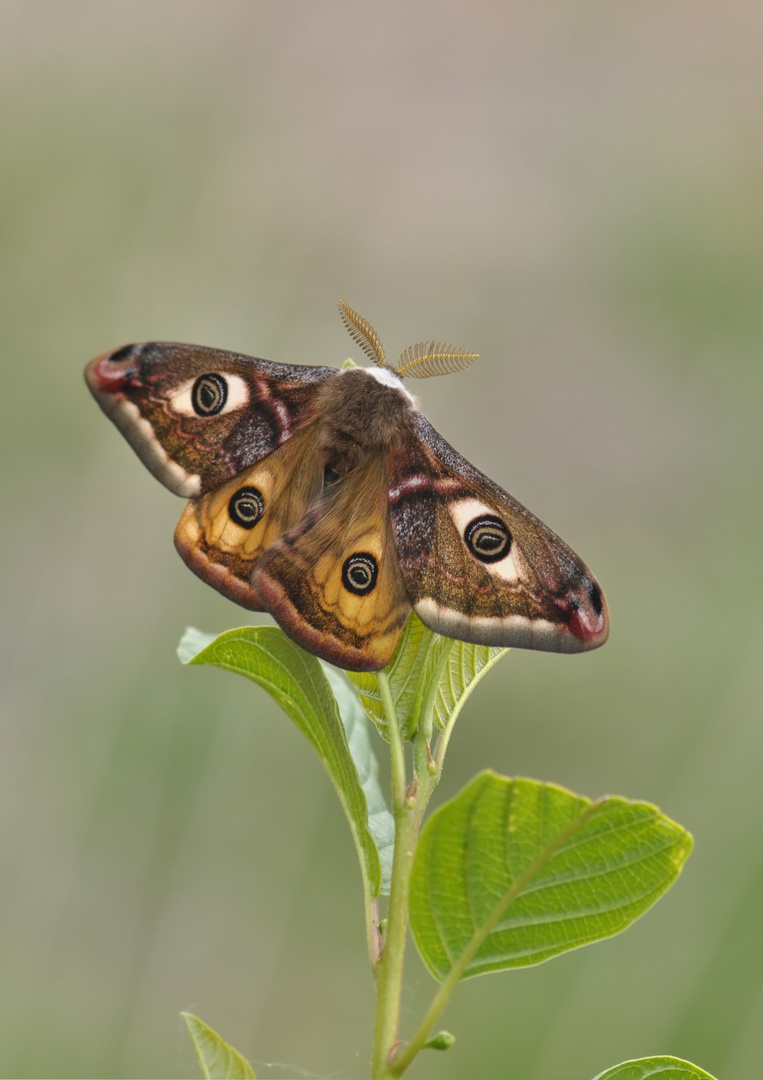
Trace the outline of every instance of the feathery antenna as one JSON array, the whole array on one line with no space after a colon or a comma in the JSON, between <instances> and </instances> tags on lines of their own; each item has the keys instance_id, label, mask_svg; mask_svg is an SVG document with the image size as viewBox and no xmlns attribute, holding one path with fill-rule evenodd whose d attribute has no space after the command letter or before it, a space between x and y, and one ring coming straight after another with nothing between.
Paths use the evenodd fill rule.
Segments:
<instances>
[{"instance_id":1,"label":"feathery antenna","mask_svg":"<svg viewBox=\"0 0 763 1080\"><path fill-rule=\"evenodd\" d=\"M440 342L421 342L405 350L398 359L397 374L401 377L405 375L415 378L423 378L448 374L465 369L473 364L478 359L479 354L468 350L456 348Z\"/></svg>"},{"instance_id":2,"label":"feathery antenna","mask_svg":"<svg viewBox=\"0 0 763 1080\"><path fill-rule=\"evenodd\" d=\"M351 337L374 363L386 368L391 367L387 363L385 354L378 335L368 321L363 318L340 298L339 307L342 320Z\"/></svg>"},{"instance_id":3,"label":"feathery antenna","mask_svg":"<svg viewBox=\"0 0 763 1080\"><path fill-rule=\"evenodd\" d=\"M443 375L462 370L470 366L479 358L479 354L465 349L455 348L440 342L420 342L404 351L400 357L396 368L388 364L379 338L373 327L341 299L338 304L342 320L351 337L374 363L395 372L399 377L408 376L415 378L423 378Z\"/></svg>"}]
</instances>

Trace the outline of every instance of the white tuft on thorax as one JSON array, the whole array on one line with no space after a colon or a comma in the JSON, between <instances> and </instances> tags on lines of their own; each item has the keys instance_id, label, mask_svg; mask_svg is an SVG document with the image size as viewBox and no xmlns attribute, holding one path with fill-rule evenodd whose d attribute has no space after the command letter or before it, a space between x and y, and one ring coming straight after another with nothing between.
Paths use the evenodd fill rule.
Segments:
<instances>
[{"instance_id":1,"label":"white tuft on thorax","mask_svg":"<svg viewBox=\"0 0 763 1080\"><path fill-rule=\"evenodd\" d=\"M376 367L366 367L362 369L365 373L374 378L383 385L400 391L413 408L418 408L418 400L407 389L400 378L393 371L388 368ZM358 370L356 369L344 369L347 370ZM344 373L340 369L340 374Z\"/></svg>"}]
</instances>

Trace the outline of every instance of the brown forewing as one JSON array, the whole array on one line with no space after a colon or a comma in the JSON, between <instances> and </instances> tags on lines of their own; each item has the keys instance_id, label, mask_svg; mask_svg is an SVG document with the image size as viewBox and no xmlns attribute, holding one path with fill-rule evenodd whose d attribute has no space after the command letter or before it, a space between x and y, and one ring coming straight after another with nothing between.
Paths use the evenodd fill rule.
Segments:
<instances>
[{"instance_id":1,"label":"brown forewing","mask_svg":"<svg viewBox=\"0 0 763 1080\"><path fill-rule=\"evenodd\" d=\"M392 529L402 573L412 603L423 621L439 632L489 645L514 645L558 651L578 651L603 643L608 631L606 606L594 577L568 545L512 497L452 449L421 414L417 414L400 450L389 454L387 465ZM478 505L502 520L512 535L510 562L486 565L472 555L457 524L460 509L479 517Z\"/></svg>"},{"instance_id":2,"label":"brown forewing","mask_svg":"<svg viewBox=\"0 0 763 1080\"><path fill-rule=\"evenodd\" d=\"M199 494L207 493L276 450L312 418L317 390L322 383L336 375L334 368L280 364L218 349L172 343L149 343L126 347L93 360L86 370L86 379L93 394L152 472L171 489L175 488L157 453L157 448L187 474L200 477ZM209 417L183 414L173 409L173 394L184 384L210 372L241 377L248 389L248 400L242 407ZM138 412L121 407L125 401L131 404Z\"/></svg>"}]
</instances>

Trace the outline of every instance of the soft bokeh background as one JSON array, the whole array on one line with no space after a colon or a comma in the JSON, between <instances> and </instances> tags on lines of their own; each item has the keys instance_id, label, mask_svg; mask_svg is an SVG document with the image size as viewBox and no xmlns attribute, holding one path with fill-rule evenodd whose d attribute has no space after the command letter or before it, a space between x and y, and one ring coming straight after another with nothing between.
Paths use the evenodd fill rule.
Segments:
<instances>
[{"instance_id":1,"label":"soft bokeh background","mask_svg":"<svg viewBox=\"0 0 763 1080\"><path fill-rule=\"evenodd\" d=\"M613 792L654 801L696 834L696 850L676 888L627 934L529 970L464 983L443 1020L459 1039L450 1054L422 1057L413 1076L581 1080L622 1059L660 1052L689 1057L723 1078L763 1075L763 791L761 553L763 277L763 8L754 2L344 3L334 0L76 2L3 0L0 6L2 288L2 715L0 745L0 1074L22 1076L197 1076L177 1012L195 1010L256 1063L259 1076L358 1076L366 1072L373 992L365 961L360 884L349 837L327 780L304 740L257 688L216 671L180 669L173 650L186 623L215 632L250 620L184 569L170 539L182 505L153 480L86 393L80 369L94 354L136 339L188 340L292 362L335 363L356 354L335 311L340 295L374 323L390 354L430 335L481 351L474 370L420 386L426 413L449 441L558 530L592 566L608 592L614 631L605 650L576 658L513 653L478 691L457 727L442 788L447 797L483 767L555 781L592 796ZM434 986L416 959L407 974L406 1023L410 1032Z\"/></svg>"}]
</instances>

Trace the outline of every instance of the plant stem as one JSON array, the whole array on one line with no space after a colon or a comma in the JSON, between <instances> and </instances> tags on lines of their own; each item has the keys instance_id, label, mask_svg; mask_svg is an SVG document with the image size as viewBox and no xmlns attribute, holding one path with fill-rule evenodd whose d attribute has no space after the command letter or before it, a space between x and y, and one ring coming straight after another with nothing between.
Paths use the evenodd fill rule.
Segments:
<instances>
[{"instance_id":1,"label":"plant stem","mask_svg":"<svg viewBox=\"0 0 763 1080\"><path fill-rule=\"evenodd\" d=\"M366 929L366 939L370 965L372 972L376 969L381 953L381 939L379 927L378 898L370 896L370 891L366 889L366 883L364 878L364 902Z\"/></svg>"},{"instance_id":2,"label":"plant stem","mask_svg":"<svg viewBox=\"0 0 763 1080\"><path fill-rule=\"evenodd\" d=\"M377 1007L371 1076L376 1080L401 1075L393 1063L393 1055L399 1040L399 1023L409 906L409 887L419 830L428 803L438 779L428 767L428 737L431 731L431 709L414 738L415 784L412 792L407 791L404 748L388 677L382 670L377 675L384 707L390 743L393 813L395 821L395 841L387 922L381 956L375 970L377 989Z\"/></svg>"},{"instance_id":3,"label":"plant stem","mask_svg":"<svg viewBox=\"0 0 763 1080\"><path fill-rule=\"evenodd\" d=\"M387 673L382 671L377 674L386 717L390 748L393 814L395 821L395 842L387 923L381 957L376 969L377 999L375 1032L371 1074L374 1079L390 1076L387 1059L398 1038L399 1010L402 985L403 964L408 911L408 885L412 860L411 814L406 804L406 781L404 749Z\"/></svg>"}]
</instances>

